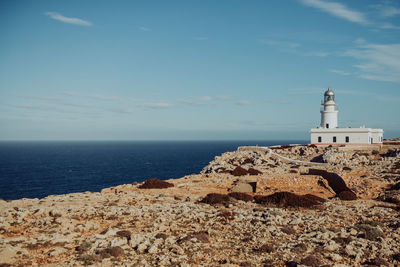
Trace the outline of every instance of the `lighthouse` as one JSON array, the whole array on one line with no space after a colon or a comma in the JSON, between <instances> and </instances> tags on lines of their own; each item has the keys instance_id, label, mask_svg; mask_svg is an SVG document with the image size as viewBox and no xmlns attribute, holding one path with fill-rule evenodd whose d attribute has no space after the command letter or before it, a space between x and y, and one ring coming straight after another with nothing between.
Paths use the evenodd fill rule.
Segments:
<instances>
[{"instance_id":1,"label":"lighthouse","mask_svg":"<svg viewBox=\"0 0 400 267\"><path fill-rule=\"evenodd\" d=\"M324 100L321 104L323 107L320 112L321 112L321 122L320 127L329 129L330 128L337 128L338 126L338 111L336 107L335 99L335 95L331 88L327 88L329 89L324 93Z\"/></svg>"},{"instance_id":2,"label":"lighthouse","mask_svg":"<svg viewBox=\"0 0 400 267\"><path fill-rule=\"evenodd\" d=\"M338 128L338 112L335 101L335 94L331 88L328 88L324 93L324 97L321 105L323 106L320 111L321 117L321 121L319 127L311 129L311 143L318 145L353 145L351 144L360 145L381 145L383 142L383 130L379 129L367 128L364 126L357 128Z\"/></svg>"}]
</instances>

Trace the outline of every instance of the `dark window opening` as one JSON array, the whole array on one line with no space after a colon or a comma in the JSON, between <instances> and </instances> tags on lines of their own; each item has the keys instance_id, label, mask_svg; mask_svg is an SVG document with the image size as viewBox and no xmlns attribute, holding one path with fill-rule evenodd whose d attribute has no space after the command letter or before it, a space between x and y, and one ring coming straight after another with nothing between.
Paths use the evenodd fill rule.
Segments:
<instances>
[{"instance_id":1,"label":"dark window opening","mask_svg":"<svg viewBox=\"0 0 400 267\"><path fill-rule=\"evenodd\" d=\"M329 124L327 122L326 124L326 128L329 128Z\"/></svg>"},{"instance_id":2,"label":"dark window opening","mask_svg":"<svg viewBox=\"0 0 400 267\"><path fill-rule=\"evenodd\" d=\"M349 136L346 136L345 141L347 143L349 143Z\"/></svg>"},{"instance_id":3,"label":"dark window opening","mask_svg":"<svg viewBox=\"0 0 400 267\"><path fill-rule=\"evenodd\" d=\"M318 142L321 143L322 141L322 137L320 135L318 138Z\"/></svg>"},{"instance_id":4,"label":"dark window opening","mask_svg":"<svg viewBox=\"0 0 400 267\"><path fill-rule=\"evenodd\" d=\"M333 142L336 143L336 136L333 137Z\"/></svg>"}]
</instances>

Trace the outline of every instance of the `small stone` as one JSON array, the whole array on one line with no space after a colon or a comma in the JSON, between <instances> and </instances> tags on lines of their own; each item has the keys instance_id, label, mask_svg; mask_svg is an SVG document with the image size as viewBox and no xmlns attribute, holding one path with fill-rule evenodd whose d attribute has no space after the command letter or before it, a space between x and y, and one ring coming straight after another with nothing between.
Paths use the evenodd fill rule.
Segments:
<instances>
[{"instance_id":1,"label":"small stone","mask_svg":"<svg viewBox=\"0 0 400 267\"><path fill-rule=\"evenodd\" d=\"M158 252L158 248L156 244L154 244L148 249L148 253L153 254Z\"/></svg>"},{"instance_id":2,"label":"small stone","mask_svg":"<svg viewBox=\"0 0 400 267\"><path fill-rule=\"evenodd\" d=\"M342 256L341 256L338 254L334 253L329 256L333 261L339 261L343 259Z\"/></svg>"}]
</instances>

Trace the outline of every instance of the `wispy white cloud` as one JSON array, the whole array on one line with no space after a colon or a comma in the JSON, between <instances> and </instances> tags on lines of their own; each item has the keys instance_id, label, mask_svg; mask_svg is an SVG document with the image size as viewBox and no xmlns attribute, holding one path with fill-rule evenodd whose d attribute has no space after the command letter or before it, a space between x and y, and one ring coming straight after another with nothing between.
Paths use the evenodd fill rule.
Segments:
<instances>
[{"instance_id":1,"label":"wispy white cloud","mask_svg":"<svg viewBox=\"0 0 400 267\"><path fill-rule=\"evenodd\" d=\"M208 96L203 96L198 99L201 101L211 101L212 99L212 97Z\"/></svg>"},{"instance_id":2,"label":"wispy white cloud","mask_svg":"<svg viewBox=\"0 0 400 267\"><path fill-rule=\"evenodd\" d=\"M400 8L393 6L392 6L390 2L385 2L382 4L373 5L370 7L372 7L378 10L378 11L381 16L386 18L395 16L400 15Z\"/></svg>"},{"instance_id":3,"label":"wispy white cloud","mask_svg":"<svg viewBox=\"0 0 400 267\"><path fill-rule=\"evenodd\" d=\"M309 56L322 57L326 57L330 55L331 53L319 51L312 51L314 52L310 52L300 53L304 56Z\"/></svg>"},{"instance_id":4,"label":"wispy white cloud","mask_svg":"<svg viewBox=\"0 0 400 267\"><path fill-rule=\"evenodd\" d=\"M383 29L389 29L400 30L400 26L397 26L390 23L385 23L381 25L380 28Z\"/></svg>"},{"instance_id":5,"label":"wispy white cloud","mask_svg":"<svg viewBox=\"0 0 400 267\"><path fill-rule=\"evenodd\" d=\"M151 29L147 27L144 26L141 26L137 27L139 30L144 31L151 31Z\"/></svg>"},{"instance_id":6,"label":"wispy white cloud","mask_svg":"<svg viewBox=\"0 0 400 267\"><path fill-rule=\"evenodd\" d=\"M328 71L331 71L329 72L335 73L340 75L344 75L347 76L351 74L352 73L341 70L333 69L332 69Z\"/></svg>"},{"instance_id":7,"label":"wispy white cloud","mask_svg":"<svg viewBox=\"0 0 400 267\"><path fill-rule=\"evenodd\" d=\"M354 65L359 71L359 75L361 78L373 80L383 81L400 82L400 43L396 44L365 44L349 50L344 53L344 56L352 57L360 61L359 64Z\"/></svg>"},{"instance_id":8,"label":"wispy white cloud","mask_svg":"<svg viewBox=\"0 0 400 267\"><path fill-rule=\"evenodd\" d=\"M301 44L293 42L280 41L276 40L260 40L260 43L267 45L274 46L278 46L284 48L294 49L300 47L301 45Z\"/></svg>"},{"instance_id":9,"label":"wispy white cloud","mask_svg":"<svg viewBox=\"0 0 400 267\"><path fill-rule=\"evenodd\" d=\"M120 100L120 98L115 96L106 96L98 94L90 94L88 95L87 96L87 97L96 99L103 100L116 101Z\"/></svg>"},{"instance_id":10,"label":"wispy white cloud","mask_svg":"<svg viewBox=\"0 0 400 267\"><path fill-rule=\"evenodd\" d=\"M241 106L250 105L251 103L249 101L245 100L242 100L235 102L235 104Z\"/></svg>"},{"instance_id":11,"label":"wispy white cloud","mask_svg":"<svg viewBox=\"0 0 400 267\"><path fill-rule=\"evenodd\" d=\"M90 22L79 18L70 17L66 17L56 12L47 12L44 14L55 20L61 21L61 22L65 23L78 25L83 26L90 26L94 25Z\"/></svg>"},{"instance_id":12,"label":"wispy white cloud","mask_svg":"<svg viewBox=\"0 0 400 267\"><path fill-rule=\"evenodd\" d=\"M355 44L360 44L358 45L362 44L365 44L366 42L366 40L362 38L358 38L355 40L354 41Z\"/></svg>"},{"instance_id":13,"label":"wispy white cloud","mask_svg":"<svg viewBox=\"0 0 400 267\"><path fill-rule=\"evenodd\" d=\"M216 94L215 99L220 100L228 100L232 98L230 95L226 95L220 94L218 95L217 96Z\"/></svg>"},{"instance_id":14,"label":"wispy white cloud","mask_svg":"<svg viewBox=\"0 0 400 267\"><path fill-rule=\"evenodd\" d=\"M260 40L259 42L264 45L272 46L276 48L285 52L292 53L302 56L308 56L325 57L330 55L331 53L320 51L303 51L299 48L301 48L301 43L283 41L275 40Z\"/></svg>"},{"instance_id":15,"label":"wispy white cloud","mask_svg":"<svg viewBox=\"0 0 400 267\"><path fill-rule=\"evenodd\" d=\"M139 104L138 106L140 107L152 109L168 109L173 107L174 105L170 103L164 102L160 102L158 103L147 103Z\"/></svg>"},{"instance_id":16,"label":"wispy white cloud","mask_svg":"<svg viewBox=\"0 0 400 267\"><path fill-rule=\"evenodd\" d=\"M200 97L191 97L183 99L178 99L178 102L184 104L195 106L201 106L210 105L210 101L214 100L213 99L213 97L209 96L204 96Z\"/></svg>"},{"instance_id":17,"label":"wispy white cloud","mask_svg":"<svg viewBox=\"0 0 400 267\"><path fill-rule=\"evenodd\" d=\"M62 91L61 93L68 96L79 97L95 99L99 100L114 101L120 101L121 99L120 97L114 96L106 96L99 94L83 94L72 91Z\"/></svg>"},{"instance_id":18,"label":"wispy white cloud","mask_svg":"<svg viewBox=\"0 0 400 267\"><path fill-rule=\"evenodd\" d=\"M346 20L352 22L364 25L369 24L369 22L363 13L351 9L341 3L337 2L333 2L320 0L300 0L301 3L307 6L310 6L321 10L329 14Z\"/></svg>"},{"instance_id":19,"label":"wispy white cloud","mask_svg":"<svg viewBox=\"0 0 400 267\"><path fill-rule=\"evenodd\" d=\"M290 102L289 101L281 100L268 99L263 102L270 104L283 105L290 104Z\"/></svg>"}]
</instances>

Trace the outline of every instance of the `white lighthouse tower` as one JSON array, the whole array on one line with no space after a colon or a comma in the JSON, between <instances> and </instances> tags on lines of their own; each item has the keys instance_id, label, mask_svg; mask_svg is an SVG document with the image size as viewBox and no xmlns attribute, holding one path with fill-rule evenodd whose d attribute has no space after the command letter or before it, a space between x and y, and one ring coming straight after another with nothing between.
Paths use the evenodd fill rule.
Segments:
<instances>
[{"instance_id":1,"label":"white lighthouse tower","mask_svg":"<svg viewBox=\"0 0 400 267\"><path fill-rule=\"evenodd\" d=\"M321 120L320 127L311 129L311 143L318 145L348 145L352 144L359 145L382 145L383 141L383 130L381 129L365 128L365 126L358 128L338 128L338 112L335 101L335 93L329 88L324 94L324 99L321 105L324 107L320 110L321 116Z\"/></svg>"},{"instance_id":2,"label":"white lighthouse tower","mask_svg":"<svg viewBox=\"0 0 400 267\"><path fill-rule=\"evenodd\" d=\"M321 109L321 122L320 127L323 128L329 129L330 128L337 128L338 126L338 110L336 109L336 105L334 100L335 96L334 93L331 88L327 88L329 89L324 93L324 102L320 104L323 105L323 109Z\"/></svg>"}]
</instances>

